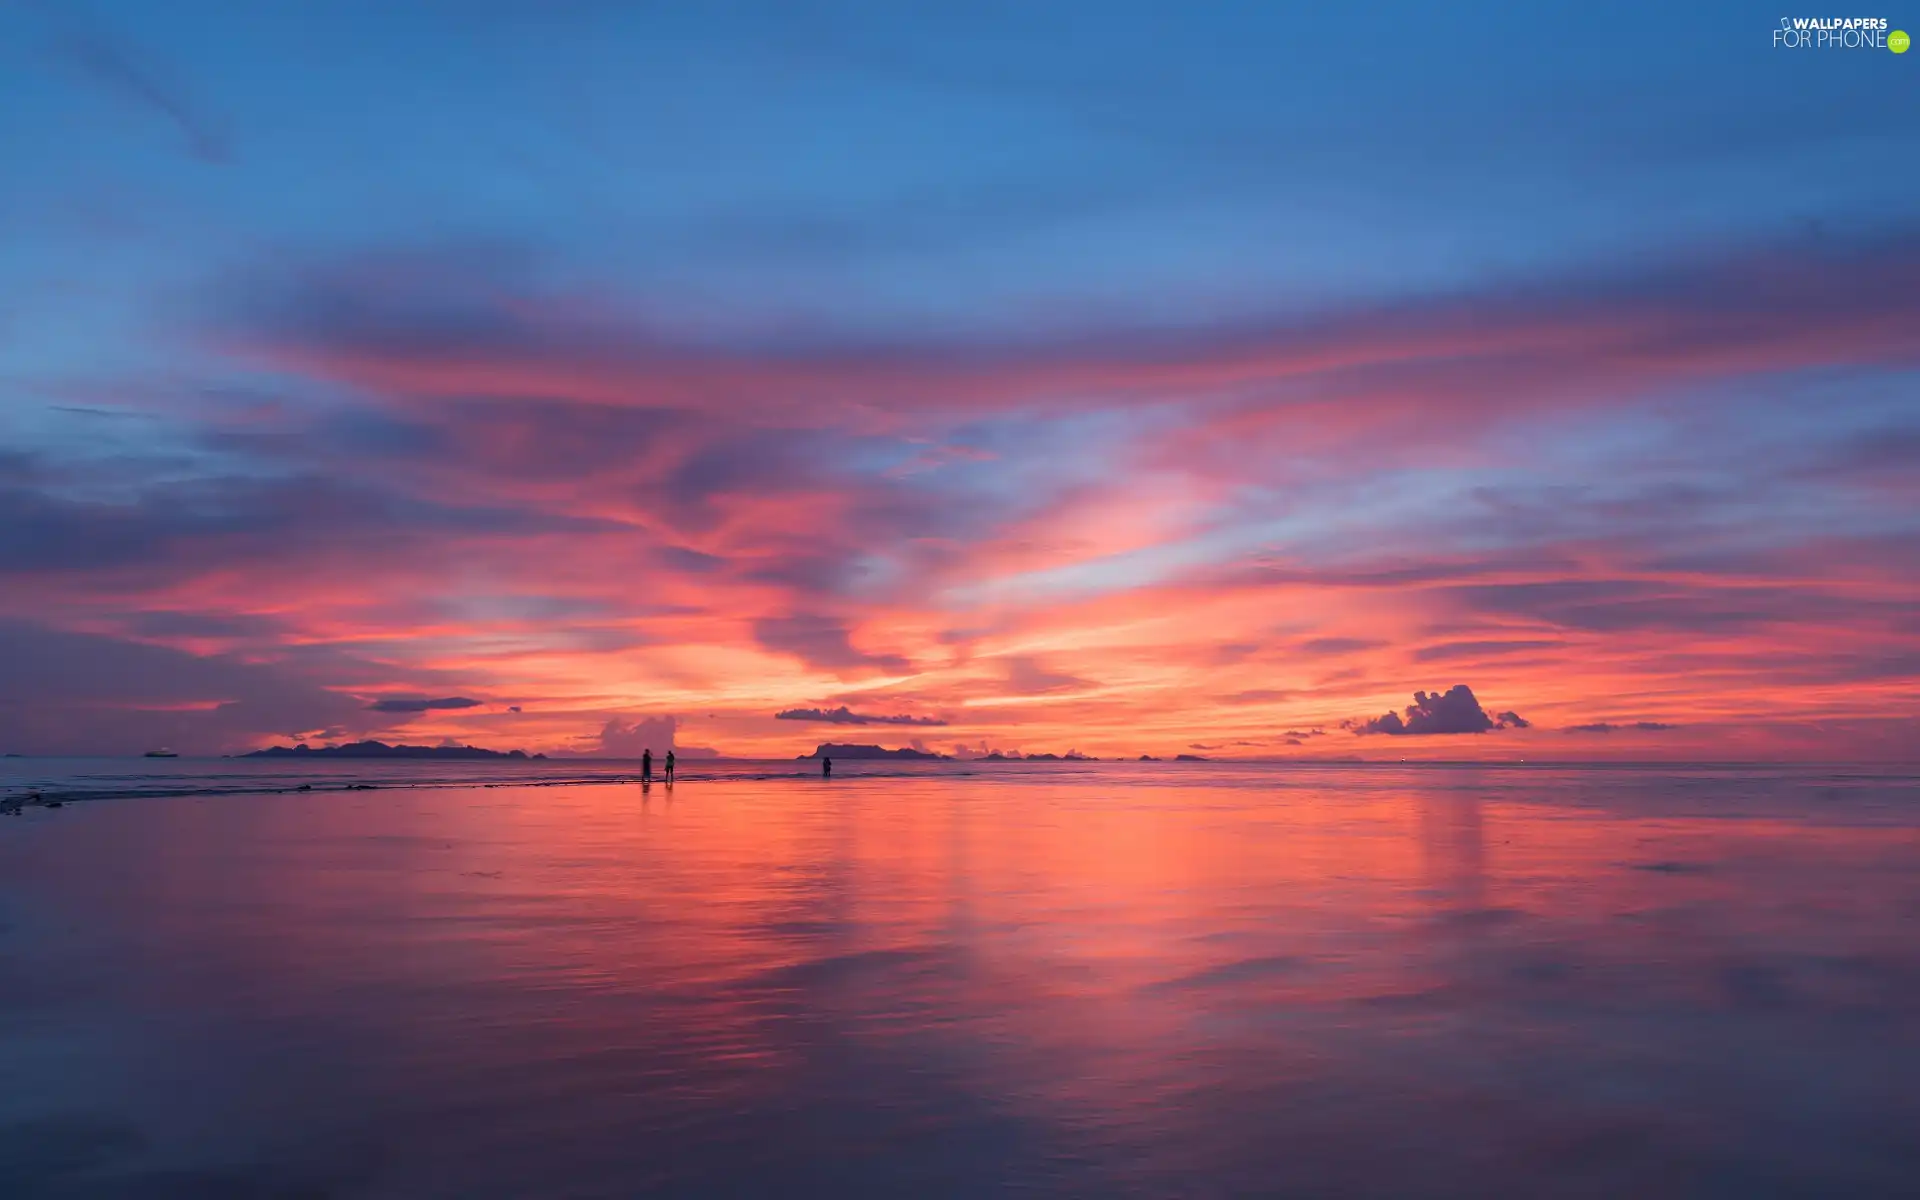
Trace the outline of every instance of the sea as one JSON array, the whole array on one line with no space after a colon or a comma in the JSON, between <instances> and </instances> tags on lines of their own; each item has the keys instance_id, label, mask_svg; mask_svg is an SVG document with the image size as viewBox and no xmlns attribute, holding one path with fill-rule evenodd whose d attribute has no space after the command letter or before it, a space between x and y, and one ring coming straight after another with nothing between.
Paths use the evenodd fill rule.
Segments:
<instances>
[{"instance_id":1,"label":"sea","mask_svg":"<svg viewBox=\"0 0 1920 1200\"><path fill-rule=\"evenodd\" d=\"M0 759L0 823L0 1198L300 1197L975 1196L1891 1196L1920 1191L1920 772L1845 766L858 762L683 762L676 786L639 784L634 763Z\"/></svg>"}]
</instances>

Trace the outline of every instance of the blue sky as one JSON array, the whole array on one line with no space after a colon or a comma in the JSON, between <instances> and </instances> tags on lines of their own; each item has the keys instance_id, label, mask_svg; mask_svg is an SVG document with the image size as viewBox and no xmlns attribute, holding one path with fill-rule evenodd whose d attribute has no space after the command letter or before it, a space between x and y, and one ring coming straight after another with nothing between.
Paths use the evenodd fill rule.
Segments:
<instances>
[{"instance_id":1,"label":"blue sky","mask_svg":"<svg viewBox=\"0 0 1920 1200\"><path fill-rule=\"evenodd\" d=\"M693 334L769 336L794 325L867 330L1017 331L1115 320L1166 322L1458 285L1465 280L1827 227L1838 233L1920 207L1912 62L1889 54L1776 51L1767 39L1778 15L1746 5L1371 7L1363 14L1268 5L722 5L520 4L246 6L191 3L10 6L0 17L9 100L0 119L0 155L14 165L0 214L14 231L0 263L11 316L67 361L143 333L155 307L211 269L259 254L491 243L559 281L618 275L636 304L665 308Z\"/></svg>"}]
</instances>

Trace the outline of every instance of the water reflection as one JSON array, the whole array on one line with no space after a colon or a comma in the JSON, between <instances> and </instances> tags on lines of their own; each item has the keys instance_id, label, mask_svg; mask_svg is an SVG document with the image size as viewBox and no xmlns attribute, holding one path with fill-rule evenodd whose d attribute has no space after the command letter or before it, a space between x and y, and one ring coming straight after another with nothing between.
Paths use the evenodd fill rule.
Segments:
<instances>
[{"instance_id":1,"label":"water reflection","mask_svg":"<svg viewBox=\"0 0 1920 1200\"><path fill-rule=\"evenodd\" d=\"M98 803L20 818L0 846L0 1195L445 1196L735 1194L1618 1194L1891 1193L1916 1177L1920 878L1912 780L1820 781L1804 775L1451 770L1265 774L1227 770L1157 783L1130 775L681 785L677 797L618 786Z\"/></svg>"},{"instance_id":2,"label":"water reflection","mask_svg":"<svg viewBox=\"0 0 1920 1200\"><path fill-rule=\"evenodd\" d=\"M1426 884L1441 901L1461 908L1478 909L1484 907L1484 869L1486 850L1481 802L1475 791L1458 788L1455 780L1454 790L1423 790L1417 793L1417 812Z\"/></svg>"}]
</instances>

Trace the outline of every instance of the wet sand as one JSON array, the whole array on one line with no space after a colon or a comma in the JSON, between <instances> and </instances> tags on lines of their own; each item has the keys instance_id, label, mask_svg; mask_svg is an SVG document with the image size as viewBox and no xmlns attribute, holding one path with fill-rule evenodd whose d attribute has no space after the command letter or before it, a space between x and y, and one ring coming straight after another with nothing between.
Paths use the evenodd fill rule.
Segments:
<instances>
[{"instance_id":1,"label":"wet sand","mask_svg":"<svg viewBox=\"0 0 1920 1200\"><path fill-rule=\"evenodd\" d=\"M1811 771L1225 770L1151 776L1118 767L1064 775L711 780L696 786L474 787L109 801L25 812L0 827L0 1194L14 1197L832 1195L1895 1195L1920 1183L1920 792L1911 778Z\"/></svg>"}]
</instances>

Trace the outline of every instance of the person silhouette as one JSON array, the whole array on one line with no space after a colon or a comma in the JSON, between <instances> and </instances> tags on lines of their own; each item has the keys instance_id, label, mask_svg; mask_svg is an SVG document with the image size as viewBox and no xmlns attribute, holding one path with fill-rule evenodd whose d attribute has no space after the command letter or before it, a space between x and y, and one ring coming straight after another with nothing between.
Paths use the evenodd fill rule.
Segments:
<instances>
[{"instance_id":1,"label":"person silhouette","mask_svg":"<svg viewBox=\"0 0 1920 1200\"><path fill-rule=\"evenodd\" d=\"M823 773L823 778L830 778L832 770L832 761L830 757L823 757L822 761Z\"/></svg>"},{"instance_id":2,"label":"person silhouette","mask_svg":"<svg viewBox=\"0 0 1920 1200\"><path fill-rule=\"evenodd\" d=\"M664 767L665 783L673 784L675 777L675 753L670 748L665 757Z\"/></svg>"},{"instance_id":3,"label":"person silhouette","mask_svg":"<svg viewBox=\"0 0 1920 1200\"><path fill-rule=\"evenodd\" d=\"M641 778L643 782L650 782L652 777L652 757L650 748L643 750Z\"/></svg>"}]
</instances>

